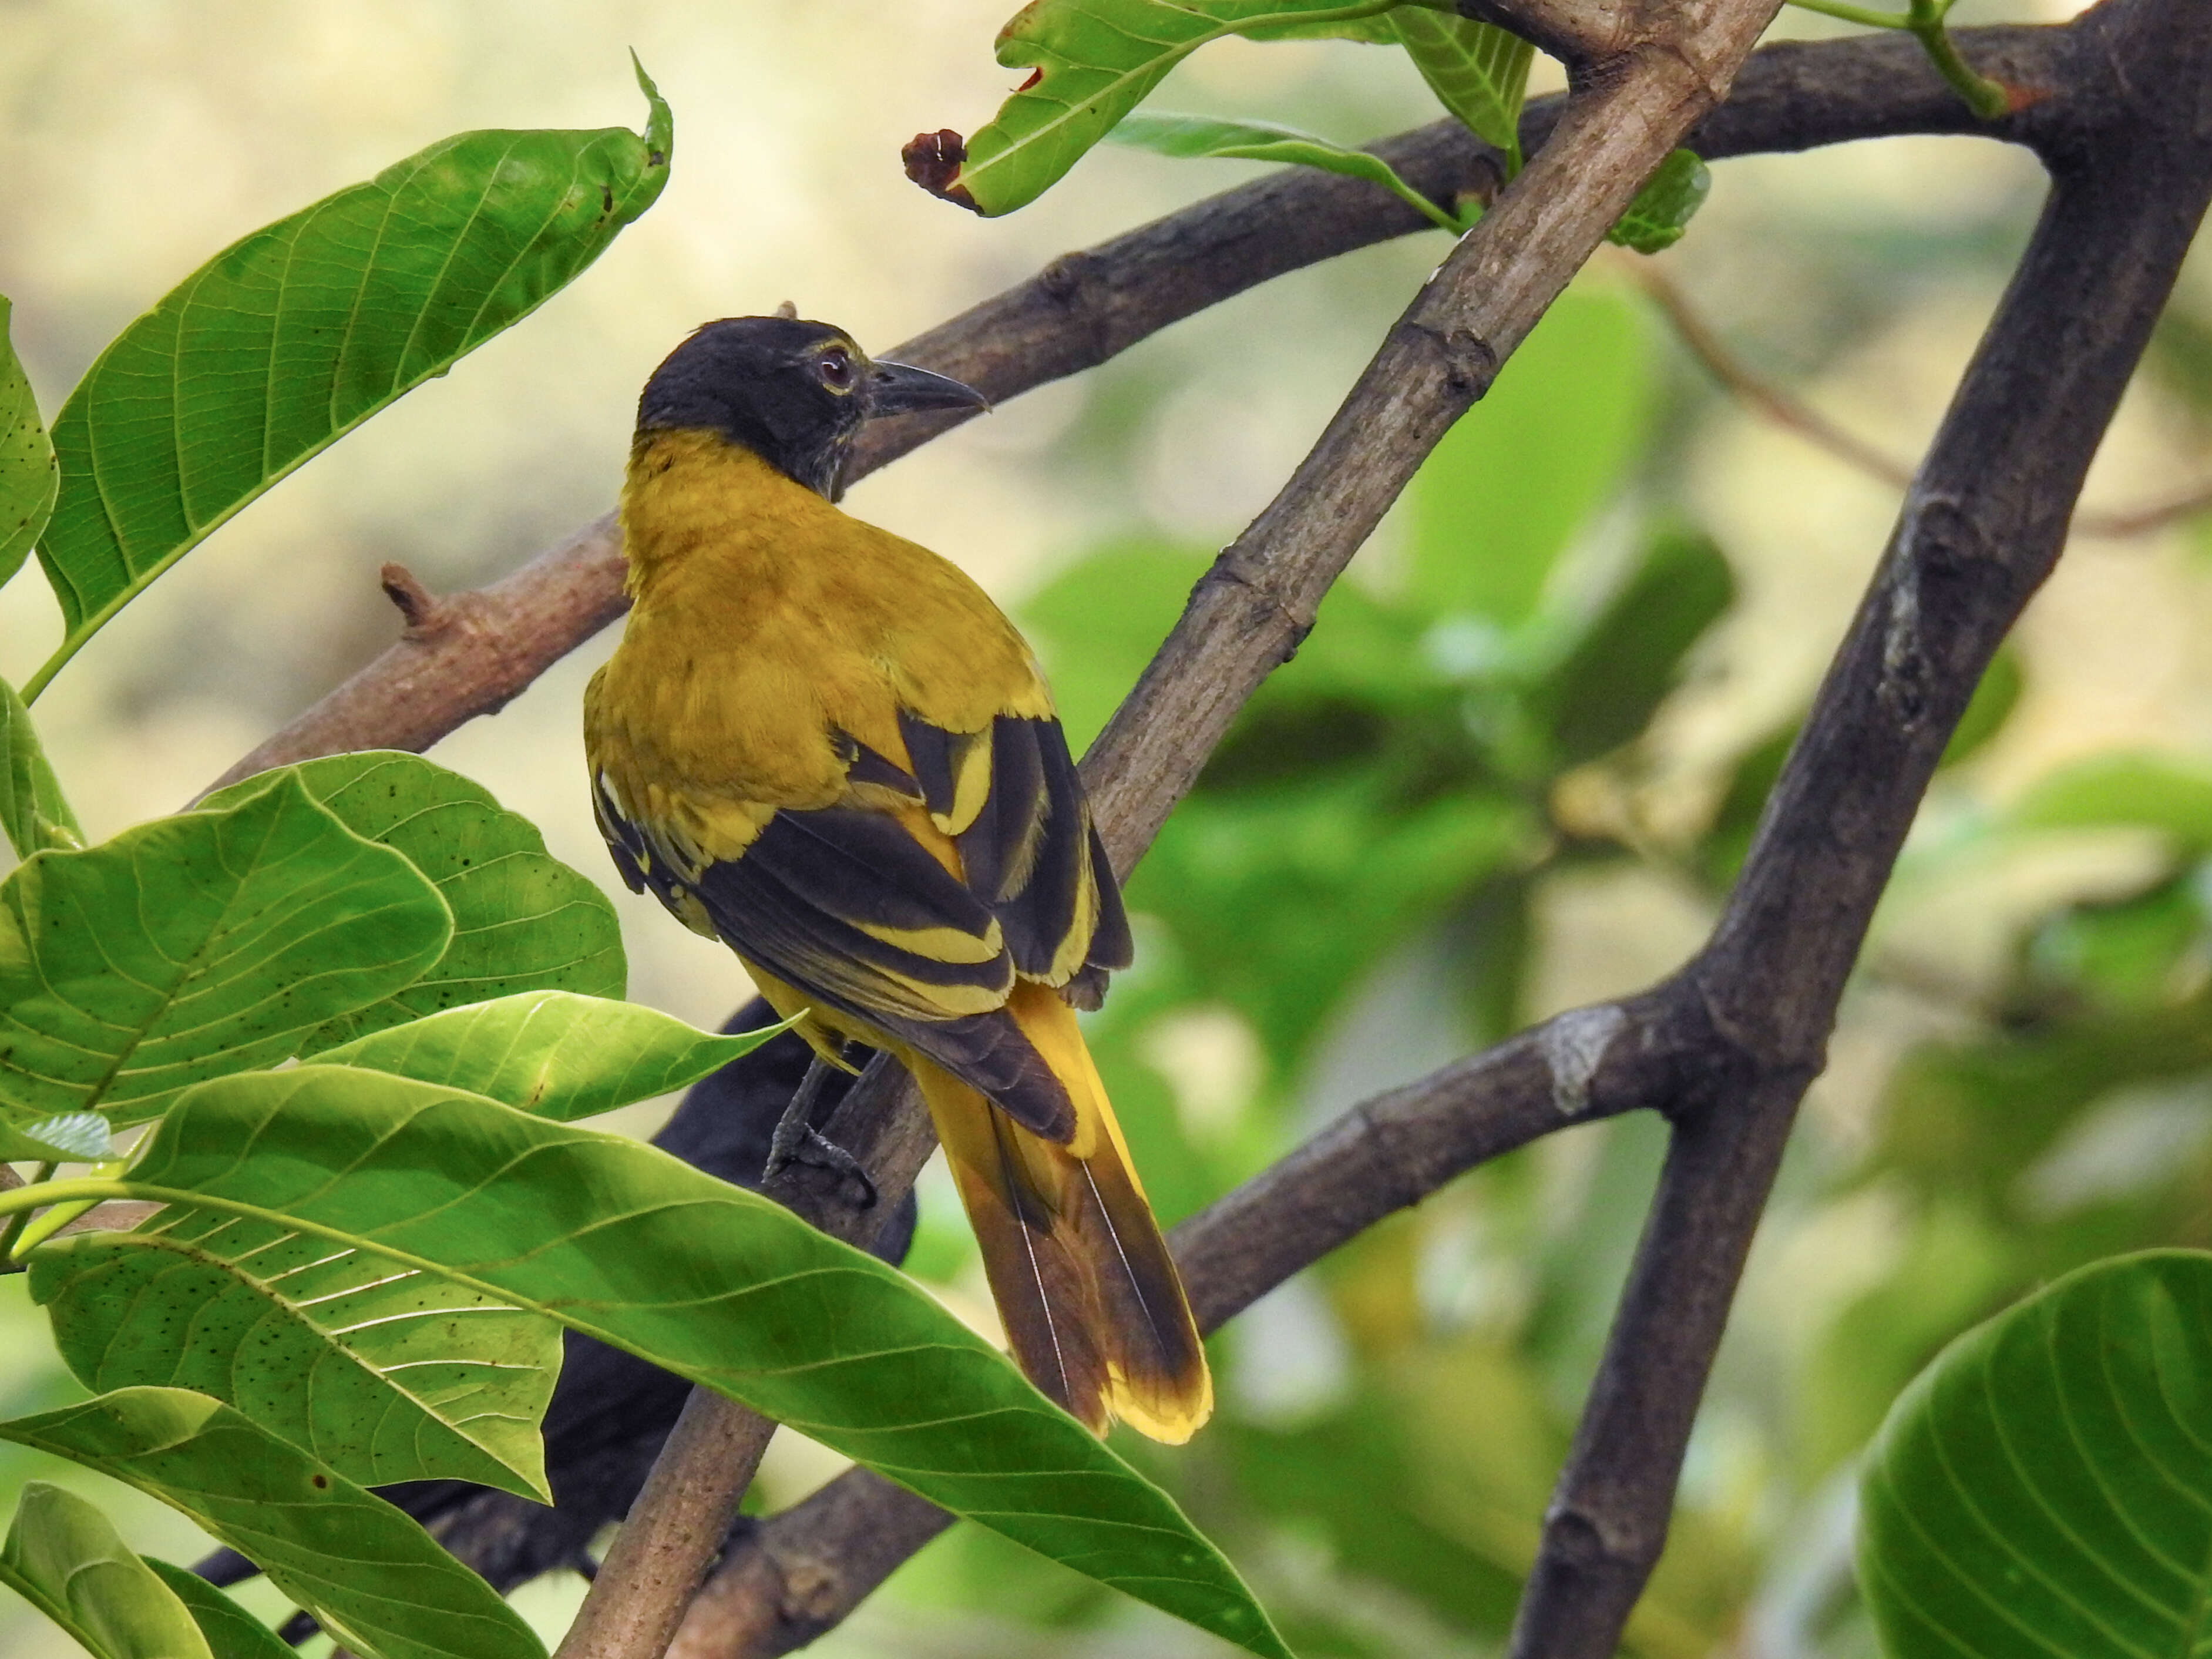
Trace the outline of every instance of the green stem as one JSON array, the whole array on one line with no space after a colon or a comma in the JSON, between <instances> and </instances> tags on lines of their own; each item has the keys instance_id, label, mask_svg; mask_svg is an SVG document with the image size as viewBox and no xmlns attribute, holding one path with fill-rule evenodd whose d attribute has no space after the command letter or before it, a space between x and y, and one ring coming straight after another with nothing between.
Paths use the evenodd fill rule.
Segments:
<instances>
[{"instance_id":1,"label":"green stem","mask_svg":"<svg viewBox=\"0 0 2212 1659\"><path fill-rule=\"evenodd\" d=\"M1978 74L1964 62L1944 26L1944 15L1949 9L1948 0L1940 4L1927 3L1927 0L1913 0L1913 21L1909 25L1936 68L1978 117L1987 121L2008 113L2012 104L2005 87Z\"/></svg>"},{"instance_id":2,"label":"green stem","mask_svg":"<svg viewBox=\"0 0 2212 1659\"><path fill-rule=\"evenodd\" d=\"M1457 237L1465 234L1480 215L1480 210L1468 220L1462 222L1395 175L1394 169L1391 179L1386 187L1431 220L1435 225Z\"/></svg>"},{"instance_id":3,"label":"green stem","mask_svg":"<svg viewBox=\"0 0 2212 1659\"><path fill-rule=\"evenodd\" d=\"M1915 34L1936 69L1978 118L1991 120L2008 113L2011 107L2010 96L2003 86L1979 75L1966 64L1943 25L1953 0L1908 0L1910 13L1902 15L1848 3L1846 0L1788 0L1800 9L1867 27L1905 30Z\"/></svg>"},{"instance_id":4,"label":"green stem","mask_svg":"<svg viewBox=\"0 0 2212 1659\"><path fill-rule=\"evenodd\" d=\"M79 636L67 640L23 685L19 694L27 708L34 702L45 688L92 635L88 631Z\"/></svg>"},{"instance_id":5,"label":"green stem","mask_svg":"<svg viewBox=\"0 0 2212 1659\"><path fill-rule=\"evenodd\" d=\"M4 1232L0 1234L0 1261L12 1260L15 1249L36 1204L16 1212L9 1221ZM40 1163L32 1181L24 1187L12 1190L17 1193L40 1193L51 1180L58 1164L52 1162Z\"/></svg>"}]
</instances>

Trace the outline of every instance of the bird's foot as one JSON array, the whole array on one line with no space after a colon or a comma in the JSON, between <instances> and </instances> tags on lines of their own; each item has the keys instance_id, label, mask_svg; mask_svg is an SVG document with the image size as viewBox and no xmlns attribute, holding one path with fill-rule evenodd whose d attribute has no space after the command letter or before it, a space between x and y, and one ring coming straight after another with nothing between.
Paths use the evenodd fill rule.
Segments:
<instances>
[{"instance_id":1,"label":"bird's foot","mask_svg":"<svg viewBox=\"0 0 2212 1659\"><path fill-rule=\"evenodd\" d=\"M807 1124L800 1122L793 1129L788 1118L780 1123L773 1139L763 1185L769 1184L786 1168L794 1164L827 1170L857 1182L866 1194L859 1208L873 1208L879 1196L874 1182L857 1158Z\"/></svg>"},{"instance_id":2,"label":"bird's foot","mask_svg":"<svg viewBox=\"0 0 2212 1659\"><path fill-rule=\"evenodd\" d=\"M877 1188L856 1158L818 1132L811 1123L812 1110L830 1069L827 1061L817 1056L772 1132L769 1157L761 1181L764 1188L793 1163L827 1170L860 1182L866 1194L861 1209L873 1208L878 1198Z\"/></svg>"}]
</instances>

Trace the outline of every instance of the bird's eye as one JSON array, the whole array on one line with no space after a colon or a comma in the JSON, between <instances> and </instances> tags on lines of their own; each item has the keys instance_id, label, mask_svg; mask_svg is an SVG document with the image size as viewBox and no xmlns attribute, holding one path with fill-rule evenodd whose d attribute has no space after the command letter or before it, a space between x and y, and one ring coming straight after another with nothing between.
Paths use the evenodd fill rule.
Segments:
<instances>
[{"instance_id":1,"label":"bird's eye","mask_svg":"<svg viewBox=\"0 0 2212 1659\"><path fill-rule=\"evenodd\" d=\"M854 380L854 367L851 356L842 349L833 349L819 356L817 362L817 373L823 384L833 391L842 392L850 390Z\"/></svg>"}]
</instances>

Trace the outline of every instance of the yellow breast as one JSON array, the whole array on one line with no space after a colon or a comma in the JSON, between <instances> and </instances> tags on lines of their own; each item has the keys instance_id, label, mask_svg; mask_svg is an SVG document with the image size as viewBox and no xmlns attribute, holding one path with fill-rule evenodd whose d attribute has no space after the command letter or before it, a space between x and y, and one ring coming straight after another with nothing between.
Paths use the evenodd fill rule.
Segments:
<instances>
[{"instance_id":1,"label":"yellow breast","mask_svg":"<svg viewBox=\"0 0 2212 1659\"><path fill-rule=\"evenodd\" d=\"M902 767L908 763L896 719L901 707L952 732L982 731L998 714L1048 715L1051 702L1031 653L1007 619L966 574L929 550L854 519L750 453L708 432L649 434L634 449L622 507L632 610L622 641L586 694L586 738L595 771L604 770L631 810L661 821L689 817L708 840L746 844L770 811L835 805L847 787L833 733L845 732Z\"/></svg>"}]
</instances>

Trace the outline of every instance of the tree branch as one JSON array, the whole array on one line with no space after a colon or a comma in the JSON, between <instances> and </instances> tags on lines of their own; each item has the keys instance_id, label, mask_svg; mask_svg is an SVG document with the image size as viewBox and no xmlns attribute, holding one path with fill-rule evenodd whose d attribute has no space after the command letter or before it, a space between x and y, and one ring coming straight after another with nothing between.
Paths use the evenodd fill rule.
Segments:
<instances>
[{"instance_id":1,"label":"tree branch","mask_svg":"<svg viewBox=\"0 0 2212 1659\"><path fill-rule=\"evenodd\" d=\"M1715 102L1772 8L1771 0L1709 0L1705 6L1656 9L1662 25L1624 40L1571 104L1531 111L1532 141L1558 120L1559 134L1425 289L1281 498L1224 554L1085 769L1117 866L1133 863L1249 691L1302 638L1321 596L1439 435L1487 383L1657 161ZM1035 282L903 348L899 355L960 374L999 399L1104 359L1145 333L1294 265L1419 227L1410 210L1338 179L1297 175L1267 180L1053 266ZM423 747L466 718L497 707L622 608L611 527L605 520L490 590L434 604L409 590L410 637L241 764L231 775L339 748L380 744ZM645 1582L661 1587L624 1613L626 1634L586 1619L563 1653L649 1653L718 1539L712 1526L659 1527L676 1496L699 1508L696 1458L679 1449L656 1470L657 1495L632 1515ZM883 1102L880 1080L850 1094L831 1133L866 1154L887 1194L910 1181L930 1144L926 1123L910 1104ZM1496 174L1496 160L1459 134L1428 129L1387 147L1428 194L1480 187ZM1225 1263L1206 1304L1210 1320L1243 1305L1240 1297L1328 1235L1327 1228L1242 1252L1242 1278ZM803 1180L784 1197L845 1237L864 1236L876 1218L835 1191L807 1191ZM1898 99L1875 99L1866 76L1878 50L1846 61L1860 72L1843 77L1855 114L1826 111L1831 123L1897 121ZM1354 1230L1419 1193L1413 1178L1378 1186L1336 1217ZM757 1444L760 1436L718 1401L719 1424L677 1441ZM1728 123L1723 112L1698 131L1707 155L1728 155L1757 122ZM860 470L879 465L943 428L915 422L876 445ZM2006 47L2032 59L2048 49L2049 31L2003 31ZM860 1105L876 1114L870 1136L845 1133L842 1119ZM1783 125L1764 147L1796 147L1804 129ZM1927 124L1955 131L1948 93ZM1785 53L1777 68L1802 76L1804 58ZM1906 92L1926 101L1909 70L1897 71ZM1555 1055L1546 1060L1554 1101L1560 1087ZM1355 1167L1349 1140L1328 1153ZM719 1497L699 1512L730 1513ZM2012 136L2027 137L2039 106Z\"/></svg>"},{"instance_id":2,"label":"tree branch","mask_svg":"<svg viewBox=\"0 0 2212 1659\"><path fill-rule=\"evenodd\" d=\"M1578 1454L1564 1478L1517 1640L1522 1653L1608 1653L1662 1543L1680 1455L1748 1240L1870 911L1951 725L2033 581L2006 587L1978 646L1949 665L1955 684L1910 714L1919 768L1889 771L1887 827L1838 896L1832 875L1765 849L1796 842L1825 848L1838 804L1866 774L1853 762L1796 760L1792 775L1826 780L1769 826L1730 917L1777 889L1812 894L1826 952L1730 955L1726 927L1697 965L1632 1004L1579 1012L1357 1112L1177 1232L1176 1244L1203 1326L1210 1329L1289 1273L1473 1164L1557 1127L1640 1104L1667 1103L1679 1124L1668 1176L1622 1321L1641 1320L1633 1339L1617 1334L1577 1445L1611 1441L1605 1455ZM857 1470L757 1530L702 1592L674 1650L690 1658L787 1652L829 1628L948 1519L920 1498ZM2055 560L2072 493L2164 291L2154 276L2149 305L2132 317L2137 333L2100 409L2063 399L2079 438L2070 488L2046 503L2045 546L2034 580ZM1749 1048L1742 1024L1715 1021L1791 984L1811 1042ZM1117 814L1117 863L1157 825L1138 787L1136 811ZM1296 629L1296 615L1275 599L1247 615L1255 626ZM1812 732L1832 724L1847 673L1824 695ZM2059 123L2045 121L2039 147L2064 151ZM1764 1103L1739 1122L1712 1102ZM2011 441L2031 455L2051 435L2041 429ZM1809 919L1795 915L1774 937L1787 942ZM2091 38L2080 49L2087 64L2108 44ZM1586 1486L1620 1475L1591 1502ZM2162 264L2167 281L2185 233Z\"/></svg>"},{"instance_id":3,"label":"tree branch","mask_svg":"<svg viewBox=\"0 0 2212 1659\"><path fill-rule=\"evenodd\" d=\"M1289 167L1048 265L1041 274L887 354L966 380L998 402L1102 363L1169 325L1290 270L1431 226L1397 199L1358 180ZM467 720L498 710L559 659L619 617L625 609L617 531L610 513L488 588L448 598L441 629L408 635L230 769L211 788L278 765L365 747L424 750ZM2069 26L1963 30L1957 37L1979 70L2040 94L2031 107L1997 123L1977 123L1909 39L1884 36L1769 46L1753 54L1724 104L1696 126L1687 142L1711 160L1911 132L1978 132L2040 146L2063 138L2084 117L2063 72ZM1454 121L1443 121L1374 146L1418 190L1435 201L1491 191L1503 174L1502 159ZM937 417L908 417L871 436L851 475L864 476L955 424ZM1549 138L1565 104L1557 96L1533 101L1522 121L1522 148L1534 155Z\"/></svg>"},{"instance_id":4,"label":"tree branch","mask_svg":"<svg viewBox=\"0 0 2212 1659\"><path fill-rule=\"evenodd\" d=\"M1477 398L1681 136L1717 104L1780 0L1705 0L1705 4L1659 7L1653 26L1625 47L1619 66L1571 100L1552 139L1449 256L1391 331L1315 447L1272 503L1201 577L1180 621L1082 763L1098 830L1118 872L1127 875L1261 680L1293 653L1322 597L1437 441ZM878 1197L902 1197L933 1144L927 1115L904 1073L883 1055L841 1103L824 1131L870 1171L875 1193L863 1195L834 1172L793 1164L762 1189L848 1243L865 1243L879 1222ZM564 1644L561 1659L658 1659L659 1632L674 1623L722 1541L718 1533L694 1528L682 1556L659 1508L641 1499L627 1524L653 1534L652 1553L609 1559L579 1618L607 1635ZM668 1506L708 1491L730 1511L753 1468L711 1463L708 1448L723 1436L759 1449L766 1440L746 1414L695 1395L700 1414L714 1413L717 1433L663 1450L651 1487ZM618 1620L595 1613L600 1602L623 1609Z\"/></svg>"},{"instance_id":5,"label":"tree branch","mask_svg":"<svg viewBox=\"0 0 2212 1659\"><path fill-rule=\"evenodd\" d=\"M1646 259L1624 256L1613 263L1629 271L1667 318L1681 343L1727 392L1770 422L1788 430L1869 477L1902 490L1912 482L1912 468L1837 424L1784 389L1759 377L1732 353L1661 265ZM2073 534L2120 540L2147 535L2212 507L2212 485L2201 484L2158 501L2126 508L2075 511L2070 522Z\"/></svg>"},{"instance_id":6,"label":"tree branch","mask_svg":"<svg viewBox=\"0 0 2212 1659\"><path fill-rule=\"evenodd\" d=\"M2149 336L2212 189L2212 34L2191 0L2108 0L2076 25L2075 84L2100 113L2073 144L2047 151L2054 183L2038 228L1913 486L1889 546L1768 805L1747 866L1710 943L1678 980L1704 1001L1723 1047L1711 1080L1673 1097L1670 1151L1609 1342L1552 1504L1510 1651L1526 1659L1607 1659L1663 1544L1682 1455L1742 1265L1804 1090L1820 1069L1838 1004L1874 908L1948 738L2002 639L2057 558L2087 467Z\"/></svg>"}]
</instances>

